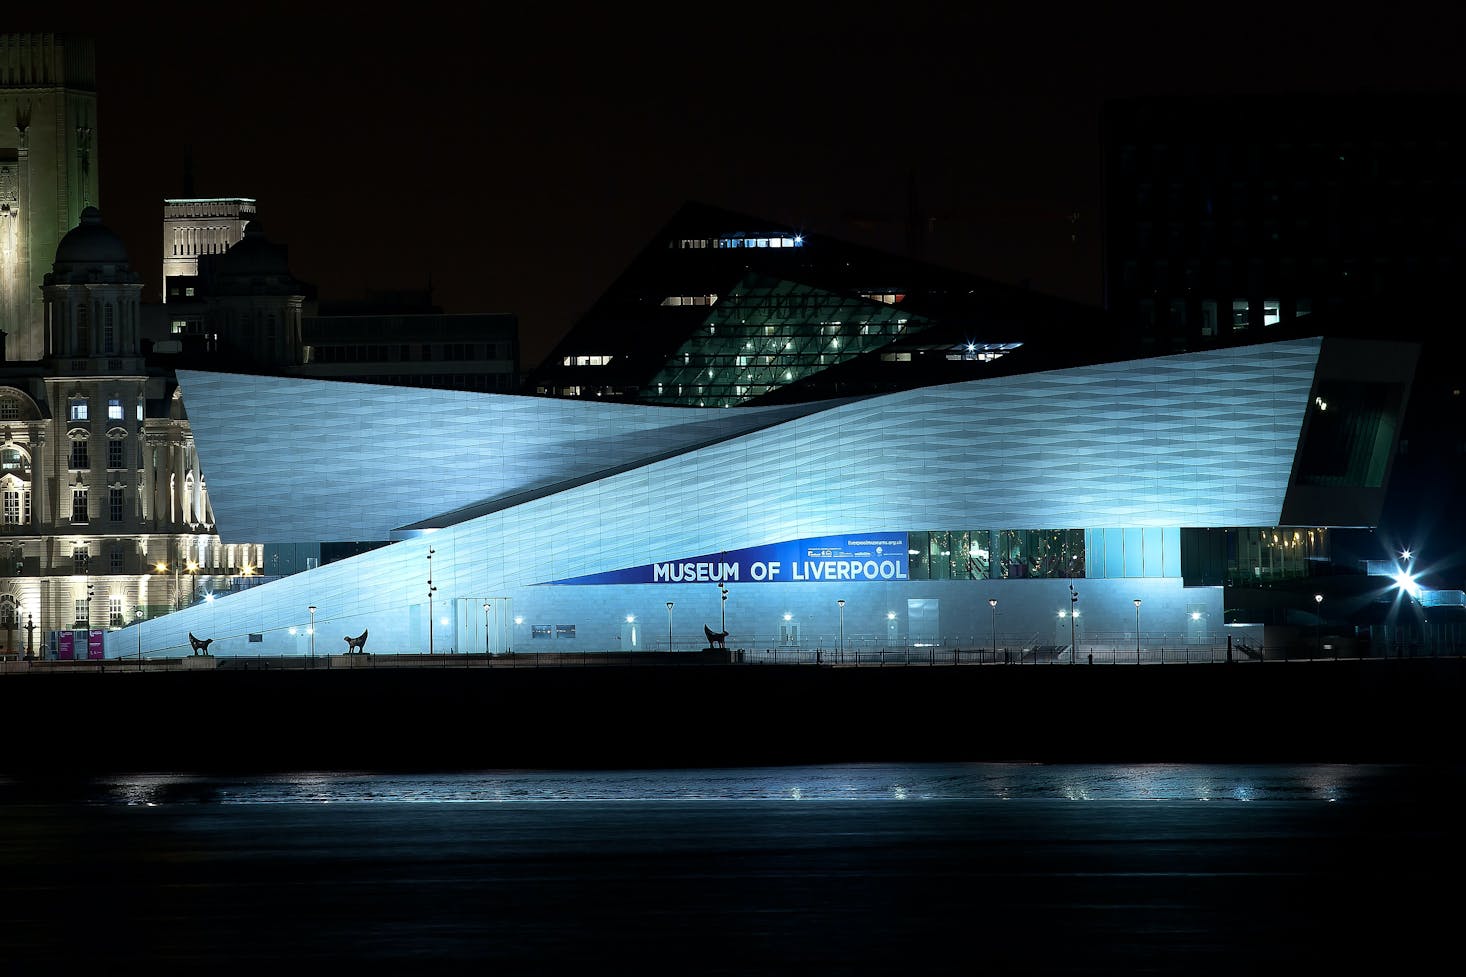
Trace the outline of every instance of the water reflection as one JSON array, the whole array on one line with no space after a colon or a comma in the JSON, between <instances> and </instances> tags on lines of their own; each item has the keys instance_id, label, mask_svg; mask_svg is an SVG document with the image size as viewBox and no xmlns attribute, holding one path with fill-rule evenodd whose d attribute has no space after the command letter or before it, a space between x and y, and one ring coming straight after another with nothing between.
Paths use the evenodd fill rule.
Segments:
<instances>
[{"instance_id":1,"label":"water reflection","mask_svg":"<svg viewBox=\"0 0 1466 977\"><path fill-rule=\"evenodd\" d=\"M1398 767L1350 765L1162 765L874 764L860 765L656 771L500 771L422 775L387 775L357 772L315 772L234 780L163 774L123 777L91 783L86 790L87 802L150 806L183 804L262 805L324 804L463 804L581 802L857 801L861 802L1066 800L1071 801L1346 801L1384 776L1400 776ZM19 786L0 782L0 801Z\"/></svg>"},{"instance_id":2,"label":"water reflection","mask_svg":"<svg viewBox=\"0 0 1466 977\"><path fill-rule=\"evenodd\" d=\"M448 775L324 771L244 780L156 774L73 784L0 783L0 902L8 912L0 956L17 973L251 970L329 961L349 973L438 973L698 973L775 975L1240 973L1307 959L1311 970L1427 972L1435 955L1454 948L1458 908L1433 894L1456 886L1466 865L1466 845L1455 830L1466 794L1464 770L1384 766L882 764L661 771L493 771Z\"/></svg>"}]
</instances>

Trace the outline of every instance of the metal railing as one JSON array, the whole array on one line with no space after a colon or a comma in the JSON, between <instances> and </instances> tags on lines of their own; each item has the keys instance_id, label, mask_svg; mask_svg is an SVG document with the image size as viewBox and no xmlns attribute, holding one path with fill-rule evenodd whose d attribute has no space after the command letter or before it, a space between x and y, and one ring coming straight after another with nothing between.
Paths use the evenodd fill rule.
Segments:
<instances>
[{"instance_id":1,"label":"metal railing","mask_svg":"<svg viewBox=\"0 0 1466 977\"><path fill-rule=\"evenodd\" d=\"M889 647L857 649L782 647L705 652L537 652L497 654L398 654L382 653L322 656L194 656L62 661L0 658L0 675L56 673L71 674L206 671L331 671L365 669L519 669L676 666L681 667L804 666L863 668L961 666L1167 666L1229 662L1225 645L1132 648L1080 644L1077 660L1067 646L1035 646L1004 648ZM1431 654L1409 653L1397 648L1374 649L1372 654L1318 652L1297 645L1260 649L1235 641L1230 662L1244 664L1461 657L1466 649Z\"/></svg>"}]
</instances>

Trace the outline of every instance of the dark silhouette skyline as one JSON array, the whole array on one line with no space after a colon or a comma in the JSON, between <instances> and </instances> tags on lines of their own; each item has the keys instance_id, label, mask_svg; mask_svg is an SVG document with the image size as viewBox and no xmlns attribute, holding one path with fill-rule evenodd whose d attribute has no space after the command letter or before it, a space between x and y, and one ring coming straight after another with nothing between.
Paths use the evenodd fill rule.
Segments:
<instances>
[{"instance_id":1,"label":"dark silhouette skyline","mask_svg":"<svg viewBox=\"0 0 1466 977\"><path fill-rule=\"evenodd\" d=\"M918 246L924 258L958 269L1096 305L1101 301L1100 108L1105 98L1130 95L1289 91L1466 91L1452 70L1463 14L1443 9L1424 19L1362 23L1322 11L1228 8L1201 12L970 8L953 4L845 5L837 18L813 9L753 3L702 9L685 17L574 6L462 15L428 5L410 22L371 22L274 4L231 13L202 8L163 23L72 7L54 22L14 27L92 33L97 40L102 213L123 238L156 301L162 199L185 195L185 158L191 158L195 196L255 196L267 236L290 247L292 271L328 299L357 297L367 288L433 287L438 303L451 312L512 312L520 317L525 365L537 362L685 200L699 200L891 251Z\"/></svg>"}]
</instances>

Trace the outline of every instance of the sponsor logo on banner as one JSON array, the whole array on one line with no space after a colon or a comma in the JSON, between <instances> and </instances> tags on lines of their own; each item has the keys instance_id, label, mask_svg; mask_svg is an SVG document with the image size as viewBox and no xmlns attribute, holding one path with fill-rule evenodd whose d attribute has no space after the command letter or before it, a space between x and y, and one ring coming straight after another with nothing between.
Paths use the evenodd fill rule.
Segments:
<instances>
[{"instance_id":1,"label":"sponsor logo on banner","mask_svg":"<svg viewBox=\"0 0 1466 977\"><path fill-rule=\"evenodd\" d=\"M736 583L782 583L908 580L908 534L902 533L853 534L795 540L545 582L546 585L572 585Z\"/></svg>"}]
</instances>

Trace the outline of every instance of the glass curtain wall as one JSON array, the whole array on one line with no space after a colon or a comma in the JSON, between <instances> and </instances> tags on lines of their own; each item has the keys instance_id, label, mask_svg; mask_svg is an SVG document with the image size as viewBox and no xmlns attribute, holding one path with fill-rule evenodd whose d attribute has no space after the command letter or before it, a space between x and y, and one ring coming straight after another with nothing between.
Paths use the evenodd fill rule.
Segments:
<instances>
[{"instance_id":1,"label":"glass curtain wall","mask_svg":"<svg viewBox=\"0 0 1466 977\"><path fill-rule=\"evenodd\" d=\"M870 351L883 348L910 329L924 328L929 320L906 312L898 302L889 303L857 295L842 295L783 280L750 273L727 295L718 297L706 320L639 394L643 402L720 408L740 404Z\"/></svg>"}]
</instances>

